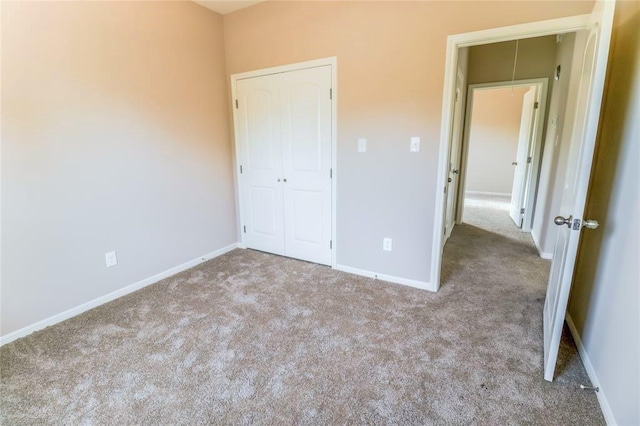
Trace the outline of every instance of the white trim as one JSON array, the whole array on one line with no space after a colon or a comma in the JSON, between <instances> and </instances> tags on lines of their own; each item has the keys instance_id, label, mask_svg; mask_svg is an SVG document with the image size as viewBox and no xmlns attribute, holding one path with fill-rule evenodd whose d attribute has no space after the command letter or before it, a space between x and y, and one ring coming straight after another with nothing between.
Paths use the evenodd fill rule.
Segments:
<instances>
[{"instance_id":1,"label":"white trim","mask_svg":"<svg viewBox=\"0 0 640 426\"><path fill-rule=\"evenodd\" d=\"M599 391L595 392L602 412L606 422L609 426L617 425L613 412L606 396L605 391L598 379L595 369L592 364L575 325L569 313L567 312L565 319L579 353L580 357L591 382L593 387L598 387Z\"/></svg>"},{"instance_id":2,"label":"white trim","mask_svg":"<svg viewBox=\"0 0 640 426\"><path fill-rule=\"evenodd\" d=\"M532 229L530 233L531 237L538 252L540 257L544 259L551 260L553 259L553 253L548 253L543 251L540 244L539 245L539 240L535 233L533 229Z\"/></svg>"},{"instance_id":3,"label":"white trim","mask_svg":"<svg viewBox=\"0 0 640 426\"><path fill-rule=\"evenodd\" d=\"M517 39L524 39L557 34L563 34L578 31L586 28L590 18L591 14L585 14L528 23L500 27L453 35L448 37L455 43L457 48L516 40Z\"/></svg>"},{"instance_id":4,"label":"white trim","mask_svg":"<svg viewBox=\"0 0 640 426\"><path fill-rule=\"evenodd\" d=\"M453 108L455 97L455 81L457 70L457 56L459 48L490 43L572 32L588 28L590 15L581 15L484 30L454 35L447 37L440 136L438 168L436 179L436 198L433 233L430 282L435 291L439 290L443 247L442 245L445 198L444 191L440 189L445 187L447 168L447 156L452 127Z\"/></svg>"},{"instance_id":5,"label":"white trim","mask_svg":"<svg viewBox=\"0 0 640 426\"><path fill-rule=\"evenodd\" d=\"M238 247L237 243L232 244L199 257L122 288L77 306L0 337L0 346L11 342L19 338L24 337L32 333L68 319L101 305L136 291L191 268L199 264L217 257L229 252Z\"/></svg>"},{"instance_id":6,"label":"white trim","mask_svg":"<svg viewBox=\"0 0 640 426\"><path fill-rule=\"evenodd\" d=\"M355 268L343 265L336 265L335 269L343 272L389 282L408 286L424 290L437 291L427 282L421 281L398 277Z\"/></svg>"},{"instance_id":7,"label":"white trim","mask_svg":"<svg viewBox=\"0 0 640 426\"><path fill-rule=\"evenodd\" d=\"M489 192L480 191L465 191L465 197L469 195L479 195L492 196L496 196L511 197L512 194L510 193Z\"/></svg>"},{"instance_id":8,"label":"white trim","mask_svg":"<svg viewBox=\"0 0 640 426\"><path fill-rule=\"evenodd\" d=\"M537 119L537 123L536 137L530 142L529 151L532 155L532 162L528 165L528 169L526 175L525 193L526 197L525 204L525 212L522 227L522 232L531 232L533 225L534 213L538 188L540 169L541 164L542 150L546 137L548 116L547 118L547 108L549 85L549 81L547 77L542 79L534 79L543 81L539 86L536 95L536 100L539 104Z\"/></svg>"},{"instance_id":9,"label":"white trim","mask_svg":"<svg viewBox=\"0 0 640 426\"><path fill-rule=\"evenodd\" d=\"M337 58L338 57L335 56L329 57L306 61L288 64L244 72L232 74L231 79L232 83L234 83L238 80L257 77L305 69L330 65L336 66Z\"/></svg>"},{"instance_id":10,"label":"white trim","mask_svg":"<svg viewBox=\"0 0 640 426\"><path fill-rule=\"evenodd\" d=\"M331 214L332 220L331 241L332 239L331 268L337 268L337 178L338 174L337 163L337 107L338 103L337 72L337 57L330 57L245 72L230 75L232 99L231 97L233 118L235 158L236 167L234 173L236 188L238 227L238 233L240 237L238 244L238 248L246 248L242 226L242 214L243 210L242 199L240 195L241 187L241 182L239 174L240 162L238 142L239 138L238 129L238 112L234 105L237 98L236 85L238 80L306 69L330 65L331 69L332 89L331 112L332 130L331 141L332 159L331 157L332 179Z\"/></svg>"}]
</instances>

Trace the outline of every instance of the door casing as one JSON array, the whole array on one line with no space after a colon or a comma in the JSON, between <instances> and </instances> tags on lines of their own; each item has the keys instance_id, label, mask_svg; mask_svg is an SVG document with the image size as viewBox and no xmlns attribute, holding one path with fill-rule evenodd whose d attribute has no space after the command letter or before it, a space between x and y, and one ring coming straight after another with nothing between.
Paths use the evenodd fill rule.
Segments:
<instances>
[{"instance_id":1,"label":"door casing","mask_svg":"<svg viewBox=\"0 0 640 426\"><path fill-rule=\"evenodd\" d=\"M428 290L438 291L440 284L443 249L443 228L446 200L444 191L448 170L448 155L451 136L457 67L458 52L460 48L486 44L574 32L586 29L590 24L590 14L580 15L515 25L452 35L447 37L440 137L438 167L436 179L436 201L432 237L431 273Z\"/></svg>"},{"instance_id":2,"label":"door casing","mask_svg":"<svg viewBox=\"0 0 640 426\"><path fill-rule=\"evenodd\" d=\"M239 73L230 75L231 88L231 105L233 113L234 137L234 161L235 165L234 182L237 211L236 216L239 248L247 248L241 227L244 208L240 194L240 154L238 126L239 119L235 103L237 98L236 87L236 82L242 79L265 76L275 74L331 65L331 84L332 88L331 107L331 167L332 171L331 188L331 238L332 242L331 259L331 267L336 269L337 261L337 250L338 244L336 236L337 198L336 190L338 173L337 168L337 99L338 94L337 85L337 56L313 60Z\"/></svg>"}]
</instances>

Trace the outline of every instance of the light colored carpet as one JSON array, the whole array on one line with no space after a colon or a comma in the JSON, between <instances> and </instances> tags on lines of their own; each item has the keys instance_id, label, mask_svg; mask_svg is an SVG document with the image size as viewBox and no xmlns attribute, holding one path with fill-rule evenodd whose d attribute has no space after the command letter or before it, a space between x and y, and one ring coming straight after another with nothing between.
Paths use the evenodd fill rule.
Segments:
<instances>
[{"instance_id":1,"label":"light colored carpet","mask_svg":"<svg viewBox=\"0 0 640 426\"><path fill-rule=\"evenodd\" d=\"M0 423L5 424L386 424L605 424L594 395L577 387L588 380L571 340L562 341L559 374L554 384L542 380L541 312L549 263L538 258L530 242L521 240L497 210L471 206L466 212L508 230L502 235L468 224L457 227L446 248L444 267L446 282L437 294L338 272L322 266L248 250L238 250L1 348Z\"/></svg>"}]
</instances>

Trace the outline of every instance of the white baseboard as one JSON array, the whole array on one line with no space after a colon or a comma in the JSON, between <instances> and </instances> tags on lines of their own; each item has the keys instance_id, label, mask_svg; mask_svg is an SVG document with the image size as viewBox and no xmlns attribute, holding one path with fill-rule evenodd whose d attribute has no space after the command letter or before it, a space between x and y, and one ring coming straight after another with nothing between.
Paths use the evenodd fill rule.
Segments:
<instances>
[{"instance_id":1,"label":"white baseboard","mask_svg":"<svg viewBox=\"0 0 640 426\"><path fill-rule=\"evenodd\" d=\"M427 282L421 281L397 277L355 268L338 264L334 269L344 272L367 277L403 285L409 286L420 289L432 291L437 291Z\"/></svg>"},{"instance_id":2,"label":"white baseboard","mask_svg":"<svg viewBox=\"0 0 640 426\"><path fill-rule=\"evenodd\" d=\"M531 230L530 234L541 258L549 260L552 260L554 254L546 252L543 252L541 246L540 246L538 238L533 230Z\"/></svg>"},{"instance_id":3,"label":"white baseboard","mask_svg":"<svg viewBox=\"0 0 640 426\"><path fill-rule=\"evenodd\" d=\"M235 243L206 254L182 264L135 283L82 304L20 329L0 337L0 346L4 345L17 339L80 314L91 309L136 291L164 279L191 268L203 262L219 256L237 248L238 244Z\"/></svg>"},{"instance_id":4,"label":"white baseboard","mask_svg":"<svg viewBox=\"0 0 640 426\"><path fill-rule=\"evenodd\" d=\"M494 196L498 196L511 197L512 194L510 193L489 192L479 191L465 191L465 195L477 195Z\"/></svg>"},{"instance_id":5,"label":"white baseboard","mask_svg":"<svg viewBox=\"0 0 640 426\"><path fill-rule=\"evenodd\" d=\"M569 313L567 312L565 319L575 342L581 359L593 386L599 388L599 392L595 392L606 422L610 426L616 426L617 424L611 408L606 397L605 391L599 381L594 368L589 358L588 354L575 325Z\"/></svg>"}]
</instances>

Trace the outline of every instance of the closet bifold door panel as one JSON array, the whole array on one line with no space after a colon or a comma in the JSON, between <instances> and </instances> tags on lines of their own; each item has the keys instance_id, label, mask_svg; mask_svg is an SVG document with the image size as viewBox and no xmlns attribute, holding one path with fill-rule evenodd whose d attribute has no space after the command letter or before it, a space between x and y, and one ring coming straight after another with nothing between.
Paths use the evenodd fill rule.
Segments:
<instances>
[{"instance_id":1,"label":"closet bifold door panel","mask_svg":"<svg viewBox=\"0 0 640 426\"><path fill-rule=\"evenodd\" d=\"M240 149L240 161L243 166L241 176L242 217L246 247L252 248L327 265L331 264L332 199L331 152L331 65L239 80L237 84Z\"/></svg>"},{"instance_id":2,"label":"closet bifold door panel","mask_svg":"<svg viewBox=\"0 0 640 426\"><path fill-rule=\"evenodd\" d=\"M278 75L240 80L237 85L239 103L242 107L238 109L239 144L242 158L242 167L240 193L243 204L242 220L245 242L248 247L277 254L284 255L284 238L282 169L281 120L278 87Z\"/></svg>"}]
</instances>

